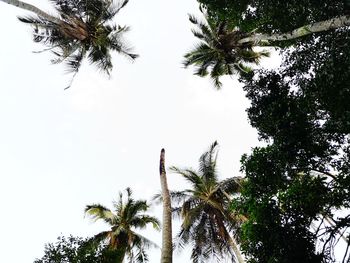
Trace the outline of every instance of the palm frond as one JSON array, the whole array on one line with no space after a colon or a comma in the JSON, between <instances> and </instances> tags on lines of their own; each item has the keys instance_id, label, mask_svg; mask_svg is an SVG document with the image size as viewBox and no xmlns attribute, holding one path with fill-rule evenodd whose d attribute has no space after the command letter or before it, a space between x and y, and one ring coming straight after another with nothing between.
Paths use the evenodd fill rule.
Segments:
<instances>
[{"instance_id":1,"label":"palm frond","mask_svg":"<svg viewBox=\"0 0 350 263\"><path fill-rule=\"evenodd\" d=\"M151 197L151 201L158 205L159 204L163 202L163 200L162 193L158 193L156 194L155 194Z\"/></svg>"},{"instance_id":2,"label":"palm frond","mask_svg":"<svg viewBox=\"0 0 350 263\"><path fill-rule=\"evenodd\" d=\"M171 191L169 192L172 204L178 204L184 201L188 198L192 196L190 195L191 191L189 188L185 190L181 191ZM152 198L152 201L155 201L157 205L163 202L163 198L161 193L157 193L159 194L155 194Z\"/></svg>"},{"instance_id":3,"label":"palm frond","mask_svg":"<svg viewBox=\"0 0 350 263\"><path fill-rule=\"evenodd\" d=\"M104 231L102 232L101 232L95 235L91 238L91 241L98 243L98 244L102 242L108 242L110 234L110 231Z\"/></svg>"},{"instance_id":4,"label":"palm frond","mask_svg":"<svg viewBox=\"0 0 350 263\"><path fill-rule=\"evenodd\" d=\"M123 27L119 26L116 30L110 33L108 37L108 45L112 50L116 51L120 54L133 61L134 60L138 57L139 57L139 55L132 52L133 48L129 46L123 38L123 33L127 32L130 28L125 26Z\"/></svg>"},{"instance_id":5,"label":"palm frond","mask_svg":"<svg viewBox=\"0 0 350 263\"><path fill-rule=\"evenodd\" d=\"M135 200L137 201L132 200L128 200L128 202L124 205L124 209L125 217L128 218L138 218L140 214L141 213L147 211L148 208L149 210L149 206L145 200Z\"/></svg>"},{"instance_id":6,"label":"palm frond","mask_svg":"<svg viewBox=\"0 0 350 263\"><path fill-rule=\"evenodd\" d=\"M70 73L76 73L79 71L83 58L85 54L84 50L80 50L78 53L74 54L76 52L72 50L72 52L62 57L63 59L68 58L66 61L67 67L67 72Z\"/></svg>"},{"instance_id":7,"label":"palm frond","mask_svg":"<svg viewBox=\"0 0 350 263\"><path fill-rule=\"evenodd\" d=\"M200 22L199 21L194 15L190 14L188 14L189 21L193 24L196 25Z\"/></svg>"},{"instance_id":8,"label":"palm frond","mask_svg":"<svg viewBox=\"0 0 350 263\"><path fill-rule=\"evenodd\" d=\"M102 18L103 21L106 22L112 19L118 14L120 10L126 6L129 1L130 0L122 0L124 1L120 1L116 4L111 1L110 5L101 13L103 13Z\"/></svg>"},{"instance_id":9,"label":"palm frond","mask_svg":"<svg viewBox=\"0 0 350 263\"><path fill-rule=\"evenodd\" d=\"M138 262L142 263L144 262L148 262L149 260L148 256L146 252L146 249L153 248L159 248L159 246L155 243L141 235L134 233L134 240L133 238L134 249L129 251L128 255L129 261L131 263Z\"/></svg>"},{"instance_id":10,"label":"palm frond","mask_svg":"<svg viewBox=\"0 0 350 263\"><path fill-rule=\"evenodd\" d=\"M173 207L171 211L172 211L172 217L175 219L181 219L181 216L182 206L178 206L180 207Z\"/></svg>"},{"instance_id":11,"label":"palm frond","mask_svg":"<svg viewBox=\"0 0 350 263\"><path fill-rule=\"evenodd\" d=\"M61 35L60 37L58 30L57 32L57 26L54 22L48 21L39 17L31 16L24 16L22 17L18 17L19 20L24 23L31 25L33 28L33 38L34 42L41 42L45 44L46 43L52 46L53 42L57 43L57 39L60 39Z\"/></svg>"},{"instance_id":12,"label":"palm frond","mask_svg":"<svg viewBox=\"0 0 350 263\"><path fill-rule=\"evenodd\" d=\"M172 203L177 204L181 203L179 202L184 202L186 200L191 197L190 192L192 190L184 190L182 191L171 191L170 194L171 199Z\"/></svg>"},{"instance_id":13,"label":"palm frond","mask_svg":"<svg viewBox=\"0 0 350 263\"><path fill-rule=\"evenodd\" d=\"M183 221L181 227L181 228L186 230L191 228L193 224L203 212L205 204L193 198L189 200L188 200L183 204L181 212L181 217L182 215Z\"/></svg>"},{"instance_id":14,"label":"palm frond","mask_svg":"<svg viewBox=\"0 0 350 263\"><path fill-rule=\"evenodd\" d=\"M235 194L239 193L242 187L242 182L245 180L241 177L231 177L220 182L219 184L220 190L221 188L223 192L224 191L229 194Z\"/></svg>"},{"instance_id":15,"label":"palm frond","mask_svg":"<svg viewBox=\"0 0 350 263\"><path fill-rule=\"evenodd\" d=\"M205 35L201 32L195 29L191 29L191 31L195 37L199 38L201 40L205 41L207 39Z\"/></svg>"},{"instance_id":16,"label":"palm frond","mask_svg":"<svg viewBox=\"0 0 350 263\"><path fill-rule=\"evenodd\" d=\"M211 146L210 146L208 151L202 154L199 160L199 170L202 175L203 179L207 182L211 182L215 183L217 182L217 178L216 165L218 153L217 154L218 144L216 140ZM214 70L213 68L212 73ZM216 64L214 67L215 68Z\"/></svg>"},{"instance_id":17,"label":"palm frond","mask_svg":"<svg viewBox=\"0 0 350 263\"><path fill-rule=\"evenodd\" d=\"M202 179L194 170L190 169L181 169L174 166L173 166L169 168L169 170L182 176L188 181L194 185L198 185L202 184Z\"/></svg>"},{"instance_id":18,"label":"palm frond","mask_svg":"<svg viewBox=\"0 0 350 263\"><path fill-rule=\"evenodd\" d=\"M115 216L110 209L107 208L99 204L95 204L91 205L87 205L85 209L85 214L89 215L94 221L101 220L102 220L111 225L115 223Z\"/></svg>"},{"instance_id":19,"label":"palm frond","mask_svg":"<svg viewBox=\"0 0 350 263\"><path fill-rule=\"evenodd\" d=\"M29 24L35 27L44 27L49 25L50 23L50 22L43 19L39 17L35 16L19 16L17 17L21 22Z\"/></svg>"},{"instance_id":20,"label":"palm frond","mask_svg":"<svg viewBox=\"0 0 350 263\"><path fill-rule=\"evenodd\" d=\"M145 250L146 249L140 248L138 250L137 248L137 253L135 259L135 263L136 262L139 263L148 262L149 260L148 256ZM133 263L134 261L134 260L130 259L130 263Z\"/></svg>"},{"instance_id":21,"label":"palm frond","mask_svg":"<svg viewBox=\"0 0 350 263\"><path fill-rule=\"evenodd\" d=\"M143 229L149 224L152 224L153 228L157 230L160 230L160 221L156 218L152 216L146 215L141 215L139 216L134 218L130 220L130 225L136 228Z\"/></svg>"},{"instance_id":22,"label":"palm frond","mask_svg":"<svg viewBox=\"0 0 350 263\"><path fill-rule=\"evenodd\" d=\"M135 237L134 242L135 242L135 246L143 246L143 247L148 249L151 248L159 248L159 246L154 242L140 234L134 233Z\"/></svg>"},{"instance_id":23,"label":"palm frond","mask_svg":"<svg viewBox=\"0 0 350 263\"><path fill-rule=\"evenodd\" d=\"M111 60L111 56L107 48L103 46L98 46L96 47L92 47L88 52L88 58L91 64L96 64L99 70L105 72L109 75L111 70L113 66Z\"/></svg>"},{"instance_id":24,"label":"palm frond","mask_svg":"<svg viewBox=\"0 0 350 263\"><path fill-rule=\"evenodd\" d=\"M243 74L247 74L253 71L253 69L252 68L242 64L243 63L235 63L234 66L237 71L243 73Z\"/></svg>"}]
</instances>

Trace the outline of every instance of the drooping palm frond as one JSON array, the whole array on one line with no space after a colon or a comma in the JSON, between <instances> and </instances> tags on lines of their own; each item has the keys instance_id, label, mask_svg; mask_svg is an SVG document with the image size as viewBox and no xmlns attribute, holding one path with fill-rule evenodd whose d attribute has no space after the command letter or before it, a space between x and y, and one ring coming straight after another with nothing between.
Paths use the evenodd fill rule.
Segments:
<instances>
[{"instance_id":1,"label":"drooping palm frond","mask_svg":"<svg viewBox=\"0 0 350 263\"><path fill-rule=\"evenodd\" d=\"M89 215L94 221L102 220L108 224L112 225L116 223L116 218L112 211L105 207L99 204L92 204L94 205L90 205L86 206L85 210L85 214Z\"/></svg>"},{"instance_id":2,"label":"drooping palm frond","mask_svg":"<svg viewBox=\"0 0 350 263\"><path fill-rule=\"evenodd\" d=\"M121 9L124 8L129 1L130 0L124 0L117 3L111 3L105 11L103 15L102 19L106 22L114 18L114 16L118 14Z\"/></svg>"},{"instance_id":3,"label":"drooping palm frond","mask_svg":"<svg viewBox=\"0 0 350 263\"><path fill-rule=\"evenodd\" d=\"M197 185L201 184L202 180L201 178L194 170L190 169L181 169L177 167L173 166L169 168L170 171L178 174L182 176L189 182L193 185Z\"/></svg>"},{"instance_id":4,"label":"drooping palm frond","mask_svg":"<svg viewBox=\"0 0 350 263\"><path fill-rule=\"evenodd\" d=\"M234 193L239 193L242 187L243 179L242 177L231 177L220 182L219 185L220 190L224 191L225 193L230 195Z\"/></svg>"},{"instance_id":5,"label":"drooping palm frond","mask_svg":"<svg viewBox=\"0 0 350 263\"><path fill-rule=\"evenodd\" d=\"M110 231L103 231L95 235L91 238L92 241L97 243L110 242Z\"/></svg>"},{"instance_id":6,"label":"drooping palm frond","mask_svg":"<svg viewBox=\"0 0 350 263\"><path fill-rule=\"evenodd\" d=\"M198 30L193 29L191 30L193 34L197 37L198 34L198 38L203 40L209 44L209 43L213 45L218 45L219 43L218 35L215 31L215 27L214 23L211 23L211 21L208 17L206 22L202 22L192 15L189 14L189 19L191 23L195 25L198 29Z\"/></svg>"},{"instance_id":7,"label":"drooping palm frond","mask_svg":"<svg viewBox=\"0 0 350 263\"><path fill-rule=\"evenodd\" d=\"M149 260L148 255L147 256L146 250L152 248L159 248L158 245L145 237L139 234L135 234L133 241L134 247L133 251L129 251L129 256L128 258L130 263L139 262L141 263L150 261Z\"/></svg>"}]
</instances>

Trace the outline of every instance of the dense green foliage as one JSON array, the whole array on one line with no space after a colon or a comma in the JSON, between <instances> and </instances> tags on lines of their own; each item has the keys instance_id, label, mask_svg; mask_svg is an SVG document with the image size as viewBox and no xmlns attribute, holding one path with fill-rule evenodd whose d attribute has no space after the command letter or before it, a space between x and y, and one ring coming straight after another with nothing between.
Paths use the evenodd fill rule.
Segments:
<instances>
[{"instance_id":1,"label":"dense green foliage","mask_svg":"<svg viewBox=\"0 0 350 263\"><path fill-rule=\"evenodd\" d=\"M210 15L221 20L227 20L244 31L248 32L256 29L261 32L267 33L276 32L287 32L303 25L318 21L326 20L341 14L347 14L350 9L350 3L346 0L290 0L286 1L276 0L197 0L208 11Z\"/></svg>"},{"instance_id":2,"label":"dense green foliage","mask_svg":"<svg viewBox=\"0 0 350 263\"><path fill-rule=\"evenodd\" d=\"M260 138L269 142L269 146L255 149L251 155L242 157L242 169L245 173L247 180L244 185L241 197L234 202L234 208L247 215L249 220L241 228L241 237L242 247L251 262L332 262L335 258L334 250L341 233L344 233L345 239L349 245L350 217L349 213L350 203L350 175L349 171L350 150L349 145L350 121L350 59L349 30L345 28L302 39L293 48L283 53L284 61L280 69L271 71L260 71L253 77L245 80L245 90L252 106L247 110L250 122L259 132ZM342 13L342 3L323 1L313 8L310 0L310 16L314 19L321 19ZM272 20L271 24L274 29L278 28L282 31L291 29ZM295 20L305 22L304 12L292 15ZM336 255L347 263L349 259L348 251L343 251L344 255ZM297 10L298 3L289 11ZM304 9L304 2L298 6ZM266 11L265 16L272 15ZM342 238L339 243L344 242Z\"/></svg>"},{"instance_id":3,"label":"dense green foliage","mask_svg":"<svg viewBox=\"0 0 350 263\"><path fill-rule=\"evenodd\" d=\"M56 243L49 243L45 245L44 255L42 258L34 260L34 263L114 263L121 262L120 255L119 251L115 250L114 251L110 250L104 245L98 244L87 238L75 237L71 236L67 237L62 236L57 239Z\"/></svg>"}]
</instances>

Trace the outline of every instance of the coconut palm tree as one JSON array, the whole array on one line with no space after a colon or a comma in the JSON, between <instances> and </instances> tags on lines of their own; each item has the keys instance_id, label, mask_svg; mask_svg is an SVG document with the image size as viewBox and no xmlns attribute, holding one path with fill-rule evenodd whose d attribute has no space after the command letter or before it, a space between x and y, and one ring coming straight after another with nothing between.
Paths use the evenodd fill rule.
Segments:
<instances>
[{"instance_id":1,"label":"coconut palm tree","mask_svg":"<svg viewBox=\"0 0 350 263\"><path fill-rule=\"evenodd\" d=\"M209 75L213 81L216 88L221 88L221 83L218 79L224 75L243 74L252 71L248 64L258 64L261 58L269 55L268 51L255 52L253 48L259 46L266 46L278 42L296 39L311 34L335 29L347 26L350 26L350 16L345 16L335 17L331 19L310 24L297 28L289 32L284 33L266 34L254 32L243 32L229 24L228 21L216 21L204 14L205 22L200 21L190 14L189 19L198 29L191 32L202 41L185 55L184 67L194 65L196 69L194 74L203 77Z\"/></svg>"},{"instance_id":2,"label":"coconut palm tree","mask_svg":"<svg viewBox=\"0 0 350 263\"><path fill-rule=\"evenodd\" d=\"M182 219L181 229L177 236L177 242L180 249L187 244L193 244L191 259L195 262L205 262L211 257L222 257L226 255L231 255L233 261L237 259L240 263L244 262L236 242L232 234L242 222L239 216L229 210L229 206L231 199L231 194L239 192L241 179L240 177L233 177L219 182L216 166L218 144L215 141L206 152L202 154L199 160L199 167L198 171L191 169L182 169L175 167L169 168L174 172L180 175L190 183L191 187L183 191L171 192L172 202L179 206L173 208L173 213Z\"/></svg>"},{"instance_id":3,"label":"coconut palm tree","mask_svg":"<svg viewBox=\"0 0 350 263\"><path fill-rule=\"evenodd\" d=\"M1 1L26 10L35 14L35 16L20 17L19 20L33 26L33 36L35 42L40 42L49 47L43 51L51 50L56 57L52 62L57 63L65 62L68 66L68 71L76 74L80 67L83 59L87 57L90 63L95 64L100 70L109 74L112 68L111 55L111 51L115 51L131 59L135 59L138 55L131 53L130 48L123 42L122 34L130 29L126 26L119 26L112 23L113 18L128 2L128 0L122 0L118 4L114 4L112 0L51 0L57 14L51 15L32 5L16 0L0 0Z\"/></svg>"},{"instance_id":4,"label":"coconut palm tree","mask_svg":"<svg viewBox=\"0 0 350 263\"><path fill-rule=\"evenodd\" d=\"M219 89L221 86L220 77L224 75L245 74L251 72L250 64L258 64L261 58L269 55L269 53L265 51L259 52L254 51L252 43L247 43L236 45L234 43L248 35L230 26L226 21L222 22L217 22L205 15L206 21L200 21L190 14L189 19L197 28L192 30L195 37L199 38L201 42L195 46L192 50L185 54L184 66L187 67L191 65L195 65L195 70L194 74L203 77L209 75L215 87Z\"/></svg>"},{"instance_id":5,"label":"coconut palm tree","mask_svg":"<svg viewBox=\"0 0 350 263\"><path fill-rule=\"evenodd\" d=\"M145 250L151 247L157 247L157 245L148 239L135 232L135 229L144 229L148 224L152 225L154 229L159 230L159 221L154 217L144 214L150 208L146 201L140 200L133 200L130 188L126 188L127 197L125 201L123 199L123 195L120 191L118 200L114 204L114 212L107 208L99 204L94 204L86 206L85 213L91 217L94 221L101 220L110 225L110 230L104 231L94 236L93 240L100 242L106 242L111 250L118 251L122 253L121 259L117 262L122 262L126 254L131 262L147 262L148 258Z\"/></svg>"}]
</instances>

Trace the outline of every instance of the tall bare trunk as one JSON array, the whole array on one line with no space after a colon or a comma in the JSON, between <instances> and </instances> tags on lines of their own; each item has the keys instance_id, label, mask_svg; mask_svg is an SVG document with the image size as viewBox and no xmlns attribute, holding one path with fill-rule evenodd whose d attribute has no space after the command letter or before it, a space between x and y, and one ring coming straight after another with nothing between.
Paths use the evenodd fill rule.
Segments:
<instances>
[{"instance_id":1,"label":"tall bare trunk","mask_svg":"<svg viewBox=\"0 0 350 263\"><path fill-rule=\"evenodd\" d=\"M160 168L159 166L160 174L160 179L162 192L163 204L163 217L162 240L161 263L172 263L172 222L171 207L171 203L169 191L167 184L166 174L165 167L165 150L162 148L160 156Z\"/></svg>"},{"instance_id":2,"label":"tall bare trunk","mask_svg":"<svg viewBox=\"0 0 350 263\"><path fill-rule=\"evenodd\" d=\"M350 25L350 16L339 16L341 17L336 17L328 20L317 22L307 25L298 28L289 32L280 34L254 34L248 37L242 39L238 41L239 44L252 43L258 44L260 43L264 43L268 44L268 42L279 41L283 41L290 40L298 38L314 33L326 31Z\"/></svg>"},{"instance_id":3,"label":"tall bare trunk","mask_svg":"<svg viewBox=\"0 0 350 263\"><path fill-rule=\"evenodd\" d=\"M13 0L0 0L1 1L6 3L17 7L34 13L43 18L54 23L59 24L61 21L57 18L48 14L40 9L30 4L22 2L23 1Z\"/></svg>"},{"instance_id":4,"label":"tall bare trunk","mask_svg":"<svg viewBox=\"0 0 350 263\"><path fill-rule=\"evenodd\" d=\"M230 245L234 252L237 259L239 263L245 263L245 260L244 260L240 251L238 247L237 243L234 238L230 237L229 242Z\"/></svg>"}]
</instances>

